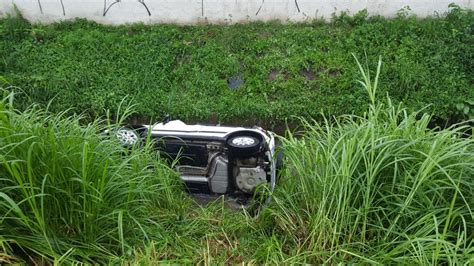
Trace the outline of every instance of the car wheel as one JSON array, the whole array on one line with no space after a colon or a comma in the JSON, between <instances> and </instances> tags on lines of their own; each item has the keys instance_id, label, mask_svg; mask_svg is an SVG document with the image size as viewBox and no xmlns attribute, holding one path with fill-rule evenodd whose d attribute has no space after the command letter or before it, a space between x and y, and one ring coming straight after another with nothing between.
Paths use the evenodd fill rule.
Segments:
<instances>
[{"instance_id":1,"label":"car wheel","mask_svg":"<svg viewBox=\"0 0 474 266\"><path fill-rule=\"evenodd\" d=\"M227 144L232 153L239 156L249 156L261 150L263 137L257 133L253 132L236 132L230 136L227 140Z\"/></svg>"},{"instance_id":2,"label":"car wheel","mask_svg":"<svg viewBox=\"0 0 474 266\"><path fill-rule=\"evenodd\" d=\"M132 146L138 142L139 140L139 135L135 130L125 127L124 127L117 130L116 135L117 139L125 146Z\"/></svg>"},{"instance_id":3,"label":"car wheel","mask_svg":"<svg viewBox=\"0 0 474 266\"><path fill-rule=\"evenodd\" d=\"M229 141L229 145L240 148L247 148L255 146L259 144L259 142L256 138L249 136L238 136L233 138Z\"/></svg>"}]
</instances>

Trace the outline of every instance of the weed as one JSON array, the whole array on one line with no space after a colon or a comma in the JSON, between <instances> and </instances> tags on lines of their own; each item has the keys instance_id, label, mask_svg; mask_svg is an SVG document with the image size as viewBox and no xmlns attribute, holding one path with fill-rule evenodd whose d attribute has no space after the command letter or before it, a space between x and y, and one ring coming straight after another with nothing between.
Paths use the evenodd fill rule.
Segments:
<instances>
[{"instance_id":1,"label":"weed","mask_svg":"<svg viewBox=\"0 0 474 266\"><path fill-rule=\"evenodd\" d=\"M353 87L359 71L350 54L354 53L360 57L366 55L368 62L376 62L380 55L385 59L385 66L381 73L385 78L379 86L379 95L390 94L395 103L403 102L410 111L428 107L425 111L445 120L459 118L456 104L474 98L473 79L473 12L453 6L447 15L434 18L420 19L406 15L391 19L372 17L363 12L353 17L342 14L329 23L316 22L304 24L256 23L229 26L215 25L182 26L168 25L146 25L106 26L83 20L70 21L49 25L31 25L18 19L3 19L0 23L2 29L0 45L0 71L11 83L24 89L30 97L17 98L17 108L25 108L33 103L47 105L54 98L49 109L54 112L85 113L92 119L102 114L107 109L113 110L127 94L136 102L137 120L159 119L168 113L175 118L205 121L214 116L218 122L263 123L270 120L275 124L296 117L317 118L321 110L330 115L352 114L362 115L368 106L367 95ZM242 84L233 90L229 88L228 80L237 75L242 78Z\"/></svg>"},{"instance_id":2,"label":"weed","mask_svg":"<svg viewBox=\"0 0 474 266\"><path fill-rule=\"evenodd\" d=\"M117 141L100 134L107 127L101 126L102 122L97 120L81 127L81 116L66 117L62 114L52 115L33 106L22 112L15 110L12 105L14 94L10 93L0 103L0 242L7 244L0 247L9 252L20 249L34 259L54 260L55 262L76 260L87 262L107 261L109 257L126 255L133 246L149 240L155 230L164 230L169 220L181 215L186 205L186 197L181 193L176 173L166 166L148 146L143 149L125 149ZM160 210L159 219L151 220L151 214Z\"/></svg>"},{"instance_id":3,"label":"weed","mask_svg":"<svg viewBox=\"0 0 474 266\"><path fill-rule=\"evenodd\" d=\"M474 140L463 135L464 127L429 130L430 115L409 112L388 99L384 102L377 101L378 77L383 71L380 60L375 75L369 75L369 67L358 63L362 77L361 84L371 100L366 112L362 116L346 115L320 122L301 120L306 125L304 134L298 138L291 134L281 139L285 160L280 182L272 196L272 202L256 217L226 209L222 198L205 207L197 207L182 193L175 174L145 145L144 149L126 149L117 142L97 133L114 125L102 126L98 120L81 127L80 117L49 114L35 107L20 112L13 109L14 95L9 93L0 104L0 254L2 262L15 262L22 258L38 263L84 262L99 263L153 264L158 261L168 263L329 263L467 264L472 261L474 216L473 211ZM130 113L124 103L119 113Z\"/></svg>"},{"instance_id":4,"label":"weed","mask_svg":"<svg viewBox=\"0 0 474 266\"><path fill-rule=\"evenodd\" d=\"M284 245L292 249L299 262L309 263L341 263L351 261L370 263L436 264L442 263L461 264L468 262L474 250L471 229L474 225L473 205L474 169L474 142L472 138L464 138L462 133L466 126L441 130L428 129L430 116L426 114L410 113L405 109L394 105L388 97L385 104L373 100L377 89L381 62L379 61L375 79L371 79L367 70L359 64L363 79L361 83L371 99L370 107L363 116L340 116L332 123L327 119L321 123L303 120L305 131L303 137L297 138L291 134L283 140L287 166L282 175L283 180L274 199L274 206L266 210L278 235L284 236Z\"/></svg>"}]
</instances>

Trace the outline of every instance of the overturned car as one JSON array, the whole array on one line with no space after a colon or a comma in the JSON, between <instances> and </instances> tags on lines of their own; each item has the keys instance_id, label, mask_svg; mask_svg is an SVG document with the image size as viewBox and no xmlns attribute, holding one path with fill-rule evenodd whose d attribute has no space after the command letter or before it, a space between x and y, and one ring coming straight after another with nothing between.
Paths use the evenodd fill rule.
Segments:
<instances>
[{"instance_id":1,"label":"overturned car","mask_svg":"<svg viewBox=\"0 0 474 266\"><path fill-rule=\"evenodd\" d=\"M251 128L197 125L188 125L179 120L173 120L151 125L138 125L123 127L115 132L115 136L125 145L134 145L142 138L151 137L154 141L154 146L162 154L175 162L176 168L190 193L237 195L251 196L258 186L265 184L271 191L275 187L276 177L275 134L258 127Z\"/></svg>"}]
</instances>

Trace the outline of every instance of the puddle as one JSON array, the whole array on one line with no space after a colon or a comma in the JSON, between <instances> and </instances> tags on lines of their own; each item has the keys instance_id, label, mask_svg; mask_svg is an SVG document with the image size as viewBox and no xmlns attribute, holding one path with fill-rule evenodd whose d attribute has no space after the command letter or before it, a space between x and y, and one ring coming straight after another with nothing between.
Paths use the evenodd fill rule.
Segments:
<instances>
[{"instance_id":1,"label":"puddle","mask_svg":"<svg viewBox=\"0 0 474 266\"><path fill-rule=\"evenodd\" d=\"M242 74L238 74L234 76L233 76L228 79L228 87L232 90L236 89L242 86L245 82L243 77Z\"/></svg>"}]
</instances>

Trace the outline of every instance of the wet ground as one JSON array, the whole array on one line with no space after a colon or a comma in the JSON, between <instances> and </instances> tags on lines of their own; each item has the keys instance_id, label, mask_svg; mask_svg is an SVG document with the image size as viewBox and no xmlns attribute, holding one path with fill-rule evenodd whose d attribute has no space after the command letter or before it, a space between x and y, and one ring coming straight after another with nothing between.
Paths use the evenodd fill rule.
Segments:
<instances>
[{"instance_id":1,"label":"wet ground","mask_svg":"<svg viewBox=\"0 0 474 266\"><path fill-rule=\"evenodd\" d=\"M222 203L220 202L224 201L224 204L227 208L235 210L239 210L247 208L250 200L248 198L236 197L229 195L219 195L203 194L199 194L194 193L190 194L190 196L198 205L203 206L203 207L215 202Z\"/></svg>"}]
</instances>

